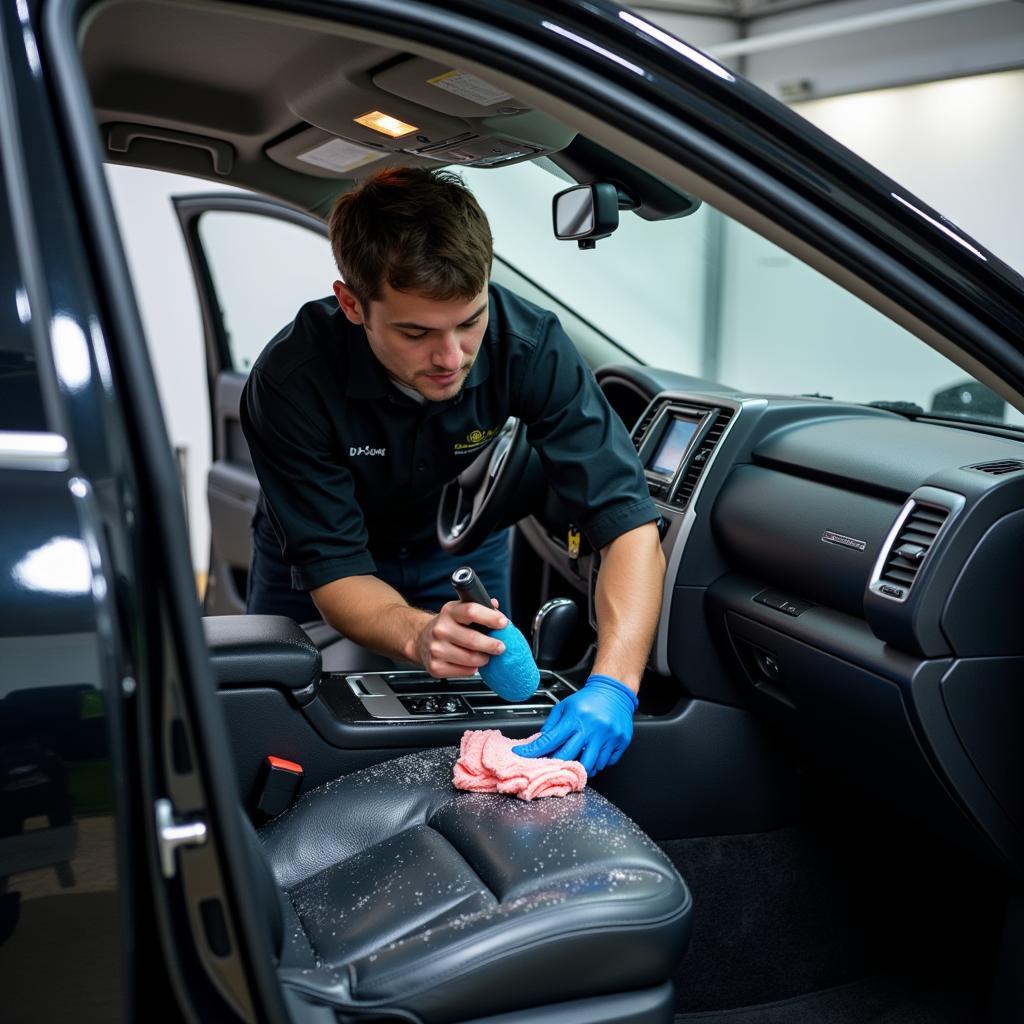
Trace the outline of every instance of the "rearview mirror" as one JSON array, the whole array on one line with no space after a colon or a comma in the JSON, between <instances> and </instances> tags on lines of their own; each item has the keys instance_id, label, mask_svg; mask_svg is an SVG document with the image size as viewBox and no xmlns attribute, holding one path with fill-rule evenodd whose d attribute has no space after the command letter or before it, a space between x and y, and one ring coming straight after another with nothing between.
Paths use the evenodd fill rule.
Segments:
<instances>
[{"instance_id":1,"label":"rearview mirror","mask_svg":"<svg viewBox=\"0 0 1024 1024\"><path fill-rule=\"evenodd\" d=\"M607 182L596 182L570 187L555 196L552 203L554 234L560 240L576 240L581 249L593 249L597 240L607 237L618 228L620 203L618 190L614 184Z\"/></svg>"}]
</instances>

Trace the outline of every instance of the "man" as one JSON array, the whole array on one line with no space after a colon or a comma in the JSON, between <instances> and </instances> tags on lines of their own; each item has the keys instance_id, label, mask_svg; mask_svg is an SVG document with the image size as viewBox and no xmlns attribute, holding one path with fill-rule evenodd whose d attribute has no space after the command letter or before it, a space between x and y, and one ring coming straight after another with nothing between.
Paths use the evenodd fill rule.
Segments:
<instances>
[{"instance_id":1,"label":"man","mask_svg":"<svg viewBox=\"0 0 1024 1024\"><path fill-rule=\"evenodd\" d=\"M240 419L267 504L256 514L249 611L282 611L302 621L304 606L274 602L272 565L283 555L294 591L307 591L320 615L347 638L386 655L420 664L436 677L471 674L504 648L473 626L505 626L507 547L501 534L459 560L474 566L496 601L494 609L450 600L447 579L453 565L440 554L434 528L438 496L512 414L524 422L550 484L603 558L595 595L599 651L588 684L553 709L538 740L515 749L523 755L580 759L590 774L616 762L630 741L641 676L657 623L664 571L655 510L630 439L555 317L489 281L493 243L486 217L459 178L445 171L394 169L381 172L338 200L329 219L329 237L342 280L333 283L334 298L308 303L257 359L243 393Z\"/></svg>"}]
</instances>

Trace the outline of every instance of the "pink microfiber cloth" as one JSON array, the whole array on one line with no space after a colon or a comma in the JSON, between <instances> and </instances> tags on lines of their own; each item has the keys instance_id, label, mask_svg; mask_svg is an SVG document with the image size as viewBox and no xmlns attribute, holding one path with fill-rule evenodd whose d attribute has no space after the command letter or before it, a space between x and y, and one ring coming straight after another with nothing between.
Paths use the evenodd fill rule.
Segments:
<instances>
[{"instance_id":1,"label":"pink microfiber cloth","mask_svg":"<svg viewBox=\"0 0 1024 1024\"><path fill-rule=\"evenodd\" d=\"M462 736L459 757L454 766L453 783L456 788L472 792L512 794L525 801L540 797L562 797L569 793L582 791L587 781L587 773L580 762L548 758L525 758L513 753L510 748L514 745L532 741L539 733L524 740L507 738L498 730L468 730Z\"/></svg>"}]
</instances>

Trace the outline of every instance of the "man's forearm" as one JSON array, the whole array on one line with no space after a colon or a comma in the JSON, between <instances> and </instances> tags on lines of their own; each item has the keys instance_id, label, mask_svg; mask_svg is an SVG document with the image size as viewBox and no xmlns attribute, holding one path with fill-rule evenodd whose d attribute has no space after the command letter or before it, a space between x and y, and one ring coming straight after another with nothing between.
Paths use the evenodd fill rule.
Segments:
<instances>
[{"instance_id":1,"label":"man's forearm","mask_svg":"<svg viewBox=\"0 0 1024 1024\"><path fill-rule=\"evenodd\" d=\"M650 523L621 535L603 549L595 597L598 638L598 650L593 671L617 679L637 692L656 630L661 606L665 566L657 525Z\"/></svg>"},{"instance_id":2,"label":"man's forearm","mask_svg":"<svg viewBox=\"0 0 1024 1024\"><path fill-rule=\"evenodd\" d=\"M311 591L311 596L326 621L346 637L363 646L390 657L418 663L417 639L433 617L430 613L411 607L397 591L377 577L365 575L340 579Z\"/></svg>"}]
</instances>

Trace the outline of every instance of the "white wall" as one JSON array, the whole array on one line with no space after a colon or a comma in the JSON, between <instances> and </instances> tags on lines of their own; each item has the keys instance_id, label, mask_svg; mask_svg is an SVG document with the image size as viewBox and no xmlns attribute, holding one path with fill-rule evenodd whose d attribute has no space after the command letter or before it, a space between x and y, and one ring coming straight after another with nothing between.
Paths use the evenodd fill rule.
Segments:
<instances>
[{"instance_id":1,"label":"white wall","mask_svg":"<svg viewBox=\"0 0 1024 1024\"><path fill-rule=\"evenodd\" d=\"M1017 270L1024 271L1024 70L1020 70L805 102L794 105L797 112L919 196Z\"/></svg>"},{"instance_id":2,"label":"white wall","mask_svg":"<svg viewBox=\"0 0 1024 1024\"><path fill-rule=\"evenodd\" d=\"M171 201L173 194L235 190L206 181L137 168L107 164L107 177L162 401L163 413L172 445L187 448L188 477L186 482L193 565L204 571L208 564L209 524L206 501L206 476L210 462L211 440L202 325L194 284L182 235Z\"/></svg>"}]
</instances>

